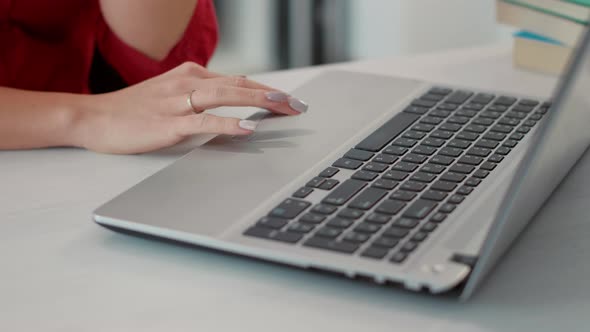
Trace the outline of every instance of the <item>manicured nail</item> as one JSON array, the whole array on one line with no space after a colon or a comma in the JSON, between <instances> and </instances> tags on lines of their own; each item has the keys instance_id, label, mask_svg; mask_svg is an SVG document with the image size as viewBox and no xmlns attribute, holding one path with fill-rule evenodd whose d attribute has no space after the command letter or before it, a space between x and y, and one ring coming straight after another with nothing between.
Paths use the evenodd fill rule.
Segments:
<instances>
[{"instance_id":1,"label":"manicured nail","mask_svg":"<svg viewBox=\"0 0 590 332\"><path fill-rule=\"evenodd\" d=\"M295 98L290 98L289 100L289 104L292 109L300 113L305 113L308 109L308 104L303 101L299 99Z\"/></svg>"},{"instance_id":2,"label":"manicured nail","mask_svg":"<svg viewBox=\"0 0 590 332\"><path fill-rule=\"evenodd\" d=\"M253 131L257 128L258 122L254 121L246 120L242 120L239 122L239 126L240 128L248 130Z\"/></svg>"},{"instance_id":3,"label":"manicured nail","mask_svg":"<svg viewBox=\"0 0 590 332\"><path fill-rule=\"evenodd\" d=\"M266 93L266 98L271 101L276 102L286 102L289 97L289 95L285 93L276 91L271 91Z\"/></svg>"}]
</instances>

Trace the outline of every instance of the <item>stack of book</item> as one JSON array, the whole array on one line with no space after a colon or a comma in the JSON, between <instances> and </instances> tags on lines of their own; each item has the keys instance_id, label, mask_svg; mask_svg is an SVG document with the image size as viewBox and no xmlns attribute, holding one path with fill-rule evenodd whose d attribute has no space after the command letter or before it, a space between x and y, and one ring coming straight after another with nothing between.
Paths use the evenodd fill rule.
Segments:
<instances>
[{"instance_id":1,"label":"stack of book","mask_svg":"<svg viewBox=\"0 0 590 332\"><path fill-rule=\"evenodd\" d=\"M560 74L566 65L576 43L581 36L590 19L590 0L497 0L497 21L523 30L515 32L513 56L515 65L522 68L552 74Z\"/></svg>"}]
</instances>

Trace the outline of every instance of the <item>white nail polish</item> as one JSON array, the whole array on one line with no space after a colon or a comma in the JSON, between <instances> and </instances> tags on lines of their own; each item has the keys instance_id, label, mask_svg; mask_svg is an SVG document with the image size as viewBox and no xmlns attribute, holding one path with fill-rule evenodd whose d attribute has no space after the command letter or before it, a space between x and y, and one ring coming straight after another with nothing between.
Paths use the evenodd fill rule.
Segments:
<instances>
[{"instance_id":1,"label":"white nail polish","mask_svg":"<svg viewBox=\"0 0 590 332\"><path fill-rule=\"evenodd\" d=\"M303 101L299 99L295 98L290 98L289 100L289 104L292 109L300 113L305 113L308 109L308 104Z\"/></svg>"},{"instance_id":2,"label":"white nail polish","mask_svg":"<svg viewBox=\"0 0 590 332\"><path fill-rule=\"evenodd\" d=\"M270 101L277 102L284 102L288 100L289 97L290 96L285 93L277 91L270 91L265 94L267 99Z\"/></svg>"},{"instance_id":3,"label":"white nail polish","mask_svg":"<svg viewBox=\"0 0 590 332\"><path fill-rule=\"evenodd\" d=\"M239 122L239 126L240 128L252 131L256 130L258 123L259 122L247 120L242 120Z\"/></svg>"}]
</instances>

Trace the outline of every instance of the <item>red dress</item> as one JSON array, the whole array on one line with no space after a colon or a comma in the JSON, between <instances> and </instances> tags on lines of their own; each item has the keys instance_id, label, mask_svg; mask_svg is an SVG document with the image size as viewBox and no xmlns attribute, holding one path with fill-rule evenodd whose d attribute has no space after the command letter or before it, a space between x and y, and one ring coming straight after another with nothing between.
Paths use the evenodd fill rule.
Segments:
<instances>
[{"instance_id":1,"label":"red dress","mask_svg":"<svg viewBox=\"0 0 590 332\"><path fill-rule=\"evenodd\" d=\"M218 33L214 7L211 0L199 0L196 10L182 39L162 61L155 61L121 41L109 28L102 17L97 0L0 0L0 86L31 90L82 93L88 93L90 72L96 53L100 53L105 62L109 64L127 84L131 85L164 72L186 61L192 61L205 65L212 55L217 41Z\"/></svg>"}]
</instances>

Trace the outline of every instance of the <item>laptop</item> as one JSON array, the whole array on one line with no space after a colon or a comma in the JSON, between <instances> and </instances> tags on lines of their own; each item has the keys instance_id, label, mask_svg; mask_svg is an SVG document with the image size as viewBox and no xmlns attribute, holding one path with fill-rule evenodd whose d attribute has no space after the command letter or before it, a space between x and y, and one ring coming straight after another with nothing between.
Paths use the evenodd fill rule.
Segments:
<instances>
[{"instance_id":1,"label":"laptop","mask_svg":"<svg viewBox=\"0 0 590 332\"><path fill-rule=\"evenodd\" d=\"M531 97L459 87L435 85L411 79L338 71L325 71L296 90L294 94L310 103L310 112L298 117L271 116L264 110L251 117L260 121L257 132L246 138L219 136L98 208L93 219L102 226L127 233L180 242L315 271L325 271L353 278L435 294L457 295L462 299L469 298L587 148L590 141L590 33L586 30L551 101Z\"/></svg>"}]
</instances>

